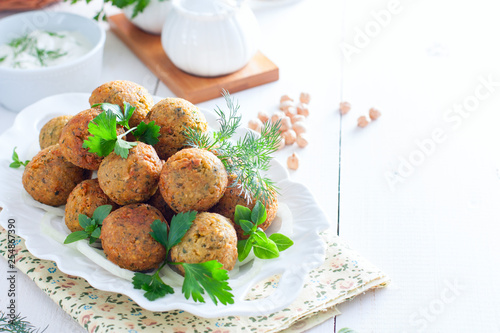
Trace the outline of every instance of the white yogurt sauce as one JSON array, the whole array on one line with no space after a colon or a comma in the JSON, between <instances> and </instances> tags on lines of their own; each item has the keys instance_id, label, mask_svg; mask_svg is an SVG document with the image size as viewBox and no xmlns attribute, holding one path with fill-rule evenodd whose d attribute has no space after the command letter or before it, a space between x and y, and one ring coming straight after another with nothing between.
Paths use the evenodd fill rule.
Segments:
<instances>
[{"instance_id":1,"label":"white yogurt sauce","mask_svg":"<svg viewBox=\"0 0 500 333\"><path fill-rule=\"evenodd\" d=\"M92 46L88 40L83 35L78 32L61 31L55 32L49 32L40 30L36 30L26 35L15 39L7 44L0 45L0 67L6 67L20 69L29 69L54 66L79 58L90 50Z\"/></svg>"}]
</instances>

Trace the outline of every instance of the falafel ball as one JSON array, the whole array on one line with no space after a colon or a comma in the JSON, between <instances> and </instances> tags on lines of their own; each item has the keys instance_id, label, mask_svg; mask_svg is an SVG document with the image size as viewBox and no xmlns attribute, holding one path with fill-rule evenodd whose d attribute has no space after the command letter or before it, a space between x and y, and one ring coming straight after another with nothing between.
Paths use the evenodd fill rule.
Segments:
<instances>
[{"instance_id":1,"label":"falafel ball","mask_svg":"<svg viewBox=\"0 0 500 333\"><path fill-rule=\"evenodd\" d=\"M149 199L146 203L156 208L160 211L167 221L169 224L175 213L165 201L159 189L157 189L153 196Z\"/></svg>"},{"instance_id":2,"label":"falafel ball","mask_svg":"<svg viewBox=\"0 0 500 333\"><path fill-rule=\"evenodd\" d=\"M63 154L66 159L72 163L82 168L90 170L97 170L103 158L94 153L89 152L88 148L83 148L83 143L90 135L88 128L89 123L103 111L99 108L92 108L83 111L72 117L64 127L61 134L59 142ZM123 133L124 129L120 126L117 130L117 134Z\"/></svg>"},{"instance_id":3,"label":"falafel ball","mask_svg":"<svg viewBox=\"0 0 500 333\"><path fill-rule=\"evenodd\" d=\"M227 174L224 166L220 160L211 152L206 150L195 148L188 148L178 152L168 159L163 167L160 178L159 185L160 190L163 197L169 206L176 212L185 212L193 210L200 211L206 211L216 204L222 196L227 186Z\"/></svg>"},{"instance_id":4,"label":"falafel ball","mask_svg":"<svg viewBox=\"0 0 500 333\"><path fill-rule=\"evenodd\" d=\"M204 115L198 108L191 103L181 98L166 98L154 105L150 112L145 119L145 124L154 121L156 125L160 126L160 134L158 138L159 142L154 146L160 158L166 160L178 151L185 148L187 141L184 135L185 127L189 127L204 133L208 131L208 126Z\"/></svg>"},{"instance_id":5,"label":"falafel ball","mask_svg":"<svg viewBox=\"0 0 500 333\"><path fill-rule=\"evenodd\" d=\"M115 202L120 205L124 205L146 201L154 194L157 189L159 180L163 165L156 152L152 146L138 141L136 146L129 150L127 158L125 159L113 152L104 158L98 170L98 176L99 184L103 191Z\"/></svg>"},{"instance_id":6,"label":"falafel ball","mask_svg":"<svg viewBox=\"0 0 500 333\"><path fill-rule=\"evenodd\" d=\"M44 204L52 206L59 206L65 204L71 192L77 184L91 177L91 172L76 166L65 159L62 153L61 147L57 144L44 149L34 156L25 168L22 178L22 182L25 189L34 199Z\"/></svg>"},{"instance_id":7,"label":"falafel ball","mask_svg":"<svg viewBox=\"0 0 500 333\"><path fill-rule=\"evenodd\" d=\"M238 185L232 186L235 179L235 175L230 175L228 178L228 185L223 196L216 205L212 207L211 211L222 215L230 219L237 233L239 239L246 239L250 236L244 234L243 229L238 225L234 223L234 217L236 206L237 205L248 207L251 211L257 202L254 198L248 202L244 194L241 190ZM278 208L277 192L273 191L268 201L265 206L267 215L266 221L258 226L265 231L272 223L276 216Z\"/></svg>"},{"instance_id":8,"label":"falafel ball","mask_svg":"<svg viewBox=\"0 0 500 333\"><path fill-rule=\"evenodd\" d=\"M156 268L166 259L166 251L163 245L157 242L150 234L152 231L151 224L157 219L166 224L165 219L157 209L147 204L132 204L120 208L110 213L103 221L100 238L102 243L102 247L107 258L122 268L134 271L143 271Z\"/></svg>"},{"instance_id":9,"label":"falafel ball","mask_svg":"<svg viewBox=\"0 0 500 333\"><path fill-rule=\"evenodd\" d=\"M91 218L96 208L102 205L112 205L114 210L119 206L111 200L102 190L100 187L97 179L90 179L83 181L76 186L70 194L67 201L65 209L65 218L64 216L65 223L72 233L73 232L83 230L79 223L79 214L83 214Z\"/></svg>"},{"instance_id":10,"label":"falafel ball","mask_svg":"<svg viewBox=\"0 0 500 333\"><path fill-rule=\"evenodd\" d=\"M129 121L130 127L135 127L144 120L154 104L153 98L145 88L133 82L122 80L118 80L105 83L94 90L89 99L90 106L100 103L110 103L119 105L123 109L124 102L128 102L131 106L136 107L133 114Z\"/></svg>"},{"instance_id":11,"label":"falafel ball","mask_svg":"<svg viewBox=\"0 0 500 333\"><path fill-rule=\"evenodd\" d=\"M63 128L66 124L72 117L71 115L63 115L61 116L55 117L48 121L42 128L39 135L39 144L41 149L44 149L52 145L58 144L61 133Z\"/></svg>"},{"instance_id":12,"label":"falafel ball","mask_svg":"<svg viewBox=\"0 0 500 333\"><path fill-rule=\"evenodd\" d=\"M179 243L171 248L170 255L173 262L194 263L202 263L212 260L216 260L220 262L225 270L232 270L238 257L237 244L237 236L230 220L223 216L215 213L203 212L198 213L192 225ZM179 270L184 273L183 267L178 265Z\"/></svg>"}]
</instances>

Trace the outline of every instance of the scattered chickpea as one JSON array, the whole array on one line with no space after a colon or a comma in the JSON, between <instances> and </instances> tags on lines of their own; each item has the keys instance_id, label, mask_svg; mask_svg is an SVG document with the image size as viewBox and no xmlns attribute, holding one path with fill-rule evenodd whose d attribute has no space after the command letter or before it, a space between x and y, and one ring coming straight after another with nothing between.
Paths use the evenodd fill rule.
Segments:
<instances>
[{"instance_id":1,"label":"scattered chickpea","mask_svg":"<svg viewBox=\"0 0 500 333\"><path fill-rule=\"evenodd\" d=\"M301 115L293 115L295 116L291 117L292 124L293 124L300 121L305 121L305 116Z\"/></svg>"},{"instance_id":2,"label":"scattered chickpea","mask_svg":"<svg viewBox=\"0 0 500 333\"><path fill-rule=\"evenodd\" d=\"M286 101L292 101L293 103L293 99L287 94L283 95L282 95L280 99L280 104Z\"/></svg>"},{"instance_id":3,"label":"scattered chickpea","mask_svg":"<svg viewBox=\"0 0 500 333\"><path fill-rule=\"evenodd\" d=\"M249 121L248 126L251 129L260 133L263 126L263 123L258 119L253 119Z\"/></svg>"},{"instance_id":4,"label":"scattered chickpea","mask_svg":"<svg viewBox=\"0 0 500 333\"><path fill-rule=\"evenodd\" d=\"M264 123L268 121L270 117L269 116L266 112L262 111L259 111L258 113L258 117L261 122Z\"/></svg>"},{"instance_id":5,"label":"scattered chickpea","mask_svg":"<svg viewBox=\"0 0 500 333\"><path fill-rule=\"evenodd\" d=\"M369 116L372 120L376 120L377 119L381 116L381 112L378 110L374 108L371 108L369 111Z\"/></svg>"},{"instance_id":6,"label":"scattered chickpea","mask_svg":"<svg viewBox=\"0 0 500 333\"><path fill-rule=\"evenodd\" d=\"M343 115L347 114L350 110L351 108L351 104L348 102L341 102L340 105L340 113Z\"/></svg>"},{"instance_id":7,"label":"scattered chickpea","mask_svg":"<svg viewBox=\"0 0 500 333\"><path fill-rule=\"evenodd\" d=\"M284 148L285 146L285 139L282 137L278 145L278 150L280 150Z\"/></svg>"},{"instance_id":8,"label":"scattered chickpea","mask_svg":"<svg viewBox=\"0 0 500 333\"><path fill-rule=\"evenodd\" d=\"M284 112L280 111L278 111L274 113L273 114L271 117L271 122L274 123L278 121L280 119L284 118L286 116Z\"/></svg>"},{"instance_id":9,"label":"scattered chickpea","mask_svg":"<svg viewBox=\"0 0 500 333\"><path fill-rule=\"evenodd\" d=\"M293 124L292 128L296 133L298 135L306 132L306 127L304 122L300 121Z\"/></svg>"},{"instance_id":10,"label":"scattered chickpea","mask_svg":"<svg viewBox=\"0 0 500 333\"><path fill-rule=\"evenodd\" d=\"M287 116L291 118L292 117L297 114L297 108L295 107L292 107L288 108L288 109L284 111Z\"/></svg>"},{"instance_id":11,"label":"scattered chickpea","mask_svg":"<svg viewBox=\"0 0 500 333\"><path fill-rule=\"evenodd\" d=\"M289 117L285 116L285 117L281 119L281 126L280 131L283 132L292 129L292 125L291 121Z\"/></svg>"},{"instance_id":12,"label":"scattered chickpea","mask_svg":"<svg viewBox=\"0 0 500 333\"><path fill-rule=\"evenodd\" d=\"M300 97L300 99L299 97L301 103L309 104L311 99L311 98L310 94L305 92L301 92Z\"/></svg>"},{"instance_id":13,"label":"scattered chickpea","mask_svg":"<svg viewBox=\"0 0 500 333\"><path fill-rule=\"evenodd\" d=\"M358 126L362 128L366 127L369 123L369 122L366 117L367 116L360 116L358 119Z\"/></svg>"},{"instance_id":14,"label":"scattered chickpea","mask_svg":"<svg viewBox=\"0 0 500 333\"><path fill-rule=\"evenodd\" d=\"M303 103L299 103L297 106L297 114L302 115L306 117L310 116L309 115L309 108L307 104Z\"/></svg>"},{"instance_id":15,"label":"scattered chickpea","mask_svg":"<svg viewBox=\"0 0 500 333\"><path fill-rule=\"evenodd\" d=\"M299 166L299 158L297 154L295 153L292 154L292 155L288 157L287 161L287 165L289 169L293 170L297 170Z\"/></svg>"},{"instance_id":16,"label":"scattered chickpea","mask_svg":"<svg viewBox=\"0 0 500 333\"><path fill-rule=\"evenodd\" d=\"M281 111L288 112L290 108L294 107L294 105L293 101L289 100L282 102L279 107Z\"/></svg>"},{"instance_id":17,"label":"scattered chickpea","mask_svg":"<svg viewBox=\"0 0 500 333\"><path fill-rule=\"evenodd\" d=\"M296 141L298 146L301 148L303 148L307 146L309 142L308 137L306 133L300 133L302 134L298 134L297 137Z\"/></svg>"},{"instance_id":18,"label":"scattered chickpea","mask_svg":"<svg viewBox=\"0 0 500 333\"><path fill-rule=\"evenodd\" d=\"M291 144L295 143L296 139L296 132L290 129L289 130L282 132L282 136L285 140L285 144L287 145L291 145Z\"/></svg>"}]
</instances>

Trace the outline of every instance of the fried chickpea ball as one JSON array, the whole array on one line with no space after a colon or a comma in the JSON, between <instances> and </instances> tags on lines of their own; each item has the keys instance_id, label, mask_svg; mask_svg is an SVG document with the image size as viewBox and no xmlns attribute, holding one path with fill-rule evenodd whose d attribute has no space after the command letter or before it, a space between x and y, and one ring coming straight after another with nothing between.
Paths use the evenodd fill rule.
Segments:
<instances>
[{"instance_id":1,"label":"fried chickpea ball","mask_svg":"<svg viewBox=\"0 0 500 333\"><path fill-rule=\"evenodd\" d=\"M168 222L170 222L175 213L165 201L159 189L158 188L156 192L155 193L146 203L156 208L160 211L167 221Z\"/></svg>"},{"instance_id":2,"label":"fried chickpea ball","mask_svg":"<svg viewBox=\"0 0 500 333\"><path fill-rule=\"evenodd\" d=\"M25 189L34 199L44 204L52 206L57 206L64 205L75 186L84 180L90 178L91 172L78 167L67 161L64 157L60 145L54 145L40 151L28 164L25 169L22 178L22 182Z\"/></svg>"},{"instance_id":3,"label":"fried chickpea ball","mask_svg":"<svg viewBox=\"0 0 500 333\"><path fill-rule=\"evenodd\" d=\"M225 270L232 270L238 257L236 233L232 225L230 220L219 214L206 212L198 213L192 225L178 244L172 247L170 252L170 256L173 262L194 263L202 263L212 260L216 260L220 262ZM183 268L179 265L177 268L184 274Z\"/></svg>"},{"instance_id":4,"label":"fried chickpea ball","mask_svg":"<svg viewBox=\"0 0 500 333\"><path fill-rule=\"evenodd\" d=\"M161 159L166 160L178 151L184 148L187 141L183 133L186 126L202 132L208 132L208 126L204 115L200 112L198 108L191 103L181 98L167 98L154 105L150 112L147 116L145 122L148 123L154 121L156 125L160 126L160 131L159 142L153 146Z\"/></svg>"},{"instance_id":5,"label":"fried chickpea ball","mask_svg":"<svg viewBox=\"0 0 500 333\"><path fill-rule=\"evenodd\" d=\"M48 121L42 128L39 135L39 144L41 149L44 149L52 145L58 144L61 133L63 128L66 124L72 117L71 115L63 115L61 116L55 117Z\"/></svg>"},{"instance_id":6,"label":"fried chickpea ball","mask_svg":"<svg viewBox=\"0 0 500 333\"><path fill-rule=\"evenodd\" d=\"M162 170L159 183L160 190L163 197L169 206L176 212L184 212L193 210L200 211L206 211L218 202L222 196L227 186L227 174L224 166L220 160L212 153L206 150L194 148L190 148L181 150L168 159Z\"/></svg>"},{"instance_id":7,"label":"fried chickpea ball","mask_svg":"<svg viewBox=\"0 0 500 333\"><path fill-rule=\"evenodd\" d=\"M66 226L73 232L83 230L79 223L79 215L83 214L91 218L96 208L102 205L112 205L114 210L118 207L102 190L100 187L97 179L90 179L83 181L76 186L70 194L67 201L65 209L65 216L64 218Z\"/></svg>"},{"instance_id":8,"label":"fried chickpea ball","mask_svg":"<svg viewBox=\"0 0 500 333\"><path fill-rule=\"evenodd\" d=\"M65 158L72 163L82 168L90 170L97 170L103 158L94 153L90 153L87 148L83 148L83 142L91 135L88 131L88 124L103 111L99 108L92 108L83 111L72 117L64 127L59 140L62 152ZM117 131L118 134L124 133L123 128L120 127Z\"/></svg>"},{"instance_id":9,"label":"fried chickpea ball","mask_svg":"<svg viewBox=\"0 0 500 333\"><path fill-rule=\"evenodd\" d=\"M131 127L135 127L144 120L154 104L153 98L145 88L133 82L122 80L118 80L105 83L94 90L89 99L90 106L100 103L110 103L119 105L123 109L124 102L128 102L131 106L135 107L134 112L128 123Z\"/></svg>"},{"instance_id":10,"label":"fried chickpea ball","mask_svg":"<svg viewBox=\"0 0 500 333\"><path fill-rule=\"evenodd\" d=\"M156 268L166 259L166 251L164 247L153 238L149 233L152 232L151 225L157 219L166 224L165 219L157 209L147 204L132 204L120 208L110 213L103 221L100 238L102 243L102 247L107 258L122 268L134 271L143 271Z\"/></svg>"},{"instance_id":11,"label":"fried chickpea ball","mask_svg":"<svg viewBox=\"0 0 500 333\"><path fill-rule=\"evenodd\" d=\"M161 171L163 164L152 146L138 141L136 146L129 150L128 157L125 159L113 152L104 158L98 170L98 176L99 184L103 191L115 202L120 205L124 205L146 201L154 194L157 189Z\"/></svg>"},{"instance_id":12,"label":"fried chickpea ball","mask_svg":"<svg viewBox=\"0 0 500 333\"><path fill-rule=\"evenodd\" d=\"M230 219L237 233L239 239L247 239L249 235L244 235L242 228L238 225L234 223L234 217L236 205L239 205L247 207L252 211L257 201L254 199L248 202L245 196L244 192L242 192L238 185L232 186L236 176L230 175L228 179L228 186L223 196L215 206L210 211L220 214ZM271 225L277 214L278 206L277 193L274 190L265 206L267 214L267 219L259 227L264 231Z\"/></svg>"}]
</instances>

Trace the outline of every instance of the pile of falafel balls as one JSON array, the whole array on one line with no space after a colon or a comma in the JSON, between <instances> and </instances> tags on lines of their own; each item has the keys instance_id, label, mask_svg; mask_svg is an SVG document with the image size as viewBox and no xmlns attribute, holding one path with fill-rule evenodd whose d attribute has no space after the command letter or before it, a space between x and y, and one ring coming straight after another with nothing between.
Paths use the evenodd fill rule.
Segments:
<instances>
[{"instance_id":1,"label":"pile of falafel balls","mask_svg":"<svg viewBox=\"0 0 500 333\"><path fill-rule=\"evenodd\" d=\"M131 126L154 121L160 128L159 142L153 146L140 142L130 150L126 159L113 152L104 158L83 148L83 142L89 137L88 124L103 111L98 107L90 108L72 116L61 116L52 119L42 127L39 137L41 150L26 166L22 179L24 188L35 200L50 206L66 205L64 221L71 232L83 230L79 223L79 213L92 218L95 209L102 205L112 205L112 211L103 221L100 238L103 251L108 259L123 268L135 271L144 271L156 268L165 260L165 248L150 235L152 222L157 219L168 224L174 214L189 211L198 211L196 219L179 244L173 247L169 255L172 262L199 263L217 259L226 270L232 270L237 260L237 240L245 238L242 229L233 222L236 205L243 205L252 209L257 200L247 201L239 188L233 184L234 176L227 173L223 164L213 152L187 146L187 141L184 135L185 127L190 127L202 132L208 132L207 122L202 112L190 102L180 98L166 98L155 104L152 97L144 87L129 81L113 81L101 85L92 92L89 101L90 106L100 103L110 103L122 106L127 102L136 109L129 122ZM264 231L275 218L278 206L276 192L266 204L267 220L260 226ZM92 178L93 171L97 171L97 178ZM125 133L120 127L116 133ZM127 136L127 141L134 138Z\"/></svg>"}]
</instances>

